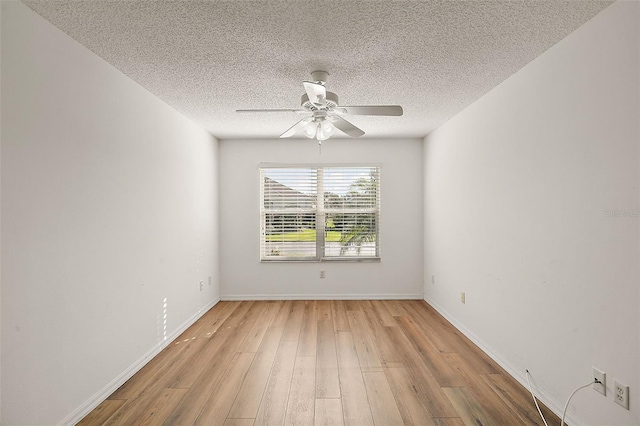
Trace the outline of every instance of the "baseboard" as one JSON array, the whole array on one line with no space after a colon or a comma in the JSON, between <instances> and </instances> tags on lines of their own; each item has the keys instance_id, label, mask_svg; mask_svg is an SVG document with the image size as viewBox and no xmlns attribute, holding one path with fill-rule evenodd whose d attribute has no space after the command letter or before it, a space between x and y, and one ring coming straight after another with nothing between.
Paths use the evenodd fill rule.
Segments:
<instances>
[{"instance_id":1,"label":"baseboard","mask_svg":"<svg viewBox=\"0 0 640 426\"><path fill-rule=\"evenodd\" d=\"M440 306L425 295L423 299L439 313L457 329L468 338L516 380L528 390L527 378L524 371L521 371L513 366L508 360L492 348L470 330L458 321ZM545 405L559 417L562 417L563 405L538 388L539 389L535 389L537 399ZM568 413L565 419L565 424L570 424L576 426L580 426L583 424Z\"/></svg>"},{"instance_id":2,"label":"baseboard","mask_svg":"<svg viewBox=\"0 0 640 426\"><path fill-rule=\"evenodd\" d=\"M221 301L277 300L391 300L423 300L424 294L245 294L239 295L221 295Z\"/></svg>"},{"instance_id":3,"label":"baseboard","mask_svg":"<svg viewBox=\"0 0 640 426\"><path fill-rule=\"evenodd\" d=\"M123 384L136 373L165 348L176 338L210 309L220 301L219 296L207 305L200 309L195 313L163 341L159 343L152 348L144 355L136 361L100 390L79 407L58 423L58 426L74 425L94 409Z\"/></svg>"}]
</instances>

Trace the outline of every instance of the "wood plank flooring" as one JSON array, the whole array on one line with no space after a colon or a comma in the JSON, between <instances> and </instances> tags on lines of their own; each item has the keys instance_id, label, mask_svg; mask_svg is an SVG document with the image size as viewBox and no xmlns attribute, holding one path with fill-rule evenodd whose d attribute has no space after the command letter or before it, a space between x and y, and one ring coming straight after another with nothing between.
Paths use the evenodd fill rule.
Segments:
<instances>
[{"instance_id":1,"label":"wood plank flooring","mask_svg":"<svg viewBox=\"0 0 640 426\"><path fill-rule=\"evenodd\" d=\"M539 425L543 424L527 391L424 301L413 300L395 301L302 301L220 302L80 422L80 425L352 425L420 425ZM548 423L559 423L557 416L541 405Z\"/></svg>"}]
</instances>

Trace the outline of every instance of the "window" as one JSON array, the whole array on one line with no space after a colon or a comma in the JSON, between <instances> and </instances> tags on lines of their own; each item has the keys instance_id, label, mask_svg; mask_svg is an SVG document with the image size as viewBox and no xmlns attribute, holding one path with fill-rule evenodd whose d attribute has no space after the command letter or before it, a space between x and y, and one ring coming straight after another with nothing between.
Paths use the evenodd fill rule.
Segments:
<instances>
[{"instance_id":1,"label":"window","mask_svg":"<svg viewBox=\"0 0 640 426\"><path fill-rule=\"evenodd\" d=\"M262 166L260 170L261 188L261 261L281 261L358 260L379 258L380 167L374 166Z\"/></svg>"}]
</instances>

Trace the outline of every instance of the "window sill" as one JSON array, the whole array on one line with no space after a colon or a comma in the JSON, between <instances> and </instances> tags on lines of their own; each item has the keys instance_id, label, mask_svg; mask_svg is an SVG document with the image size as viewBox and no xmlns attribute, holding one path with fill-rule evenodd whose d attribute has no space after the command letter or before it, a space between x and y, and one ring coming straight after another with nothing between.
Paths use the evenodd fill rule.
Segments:
<instances>
[{"instance_id":1,"label":"window sill","mask_svg":"<svg viewBox=\"0 0 640 426\"><path fill-rule=\"evenodd\" d=\"M381 263L381 257L368 257L366 258L335 258L313 259L264 259L260 260L260 263Z\"/></svg>"}]
</instances>

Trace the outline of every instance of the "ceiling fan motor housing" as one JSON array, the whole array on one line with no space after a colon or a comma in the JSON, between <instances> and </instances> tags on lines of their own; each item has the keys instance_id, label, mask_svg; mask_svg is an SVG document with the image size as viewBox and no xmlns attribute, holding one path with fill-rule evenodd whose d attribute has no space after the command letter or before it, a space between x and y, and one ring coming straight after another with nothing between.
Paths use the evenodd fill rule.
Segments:
<instances>
[{"instance_id":1,"label":"ceiling fan motor housing","mask_svg":"<svg viewBox=\"0 0 640 426\"><path fill-rule=\"evenodd\" d=\"M319 108L309 101L309 97L306 93L302 95L301 100L301 106L305 109L311 111L315 111L320 109L325 110L330 110L336 108L339 104L339 100L337 94L327 91L325 100L326 102L325 107Z\"/></svg>"}]
</instances>

